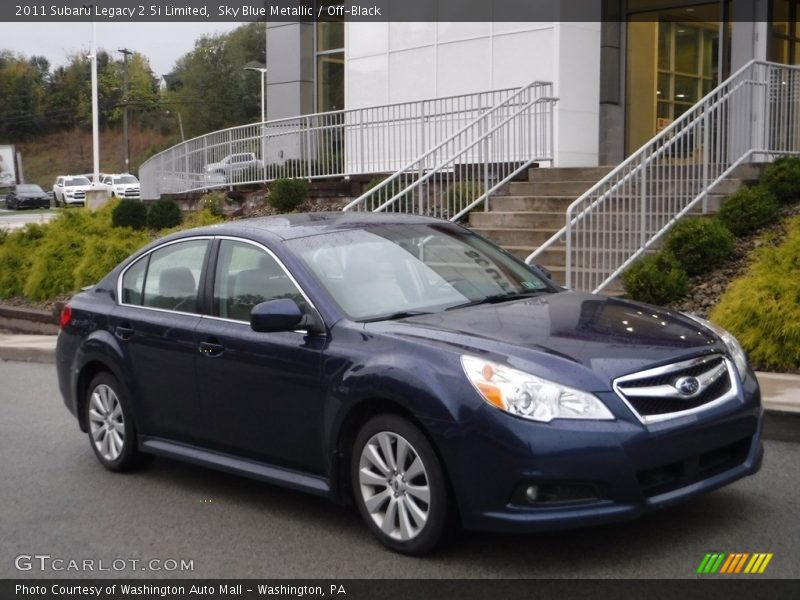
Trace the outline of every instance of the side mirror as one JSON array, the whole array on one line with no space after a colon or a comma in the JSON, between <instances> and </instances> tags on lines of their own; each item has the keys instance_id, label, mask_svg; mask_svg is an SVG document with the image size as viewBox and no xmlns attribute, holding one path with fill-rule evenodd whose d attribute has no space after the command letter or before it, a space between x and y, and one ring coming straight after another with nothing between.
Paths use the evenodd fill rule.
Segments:
<instances>
[{"instance_id":1,"label":"side mirror","mask_svg":"<svg viewBox=\"0 0 800 600\"><path fill-rule=\"evenodd\" d=\"M303 319L303 314L300 308L294 300L284 298L269 301L258 304L252 308L250 315L250 324L252 329L257 332L272 332L291 331L297 329Z\"/></svg>"}]
</instances>

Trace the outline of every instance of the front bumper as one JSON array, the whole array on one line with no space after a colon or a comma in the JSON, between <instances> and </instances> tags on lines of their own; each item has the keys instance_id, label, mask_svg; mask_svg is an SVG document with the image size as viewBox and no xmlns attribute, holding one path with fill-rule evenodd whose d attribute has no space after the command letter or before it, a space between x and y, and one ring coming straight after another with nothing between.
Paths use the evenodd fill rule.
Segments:
<instances>
[{"instance_id":1,"label":"front bumper","mask_svg":"<svg viewBox=\"0 0 800 600\"><path fill-rule=\"evenodd\" d=\"M637 517L646 512L671 505L726 485L759 470L762 459L760 391L754 378L747 379L738 398L706 412L647 426L618 412L616 421L581 421L559 420L543 425L512 417L487 405L474 420L480 427L472 426L468 440L449 439L443 450L465 529L475 530L525 532L586 526ZM529 486L552 490L567 490L562 498L547 498L532 502L526 499L524 491ZM599 396L610 406L620 401L613 393L606 398ZM576 500L569 490L585 490Z\"/></svg>"}]
</instances>

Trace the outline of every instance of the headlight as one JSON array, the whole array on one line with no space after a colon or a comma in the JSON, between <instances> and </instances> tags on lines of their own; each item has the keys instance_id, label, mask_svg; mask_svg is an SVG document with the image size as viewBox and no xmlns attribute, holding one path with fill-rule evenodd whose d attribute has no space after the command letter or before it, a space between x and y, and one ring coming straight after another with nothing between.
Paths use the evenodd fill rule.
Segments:
<instances>
[{"instance_id":1,"label":"headlight","mask_svg":"<svg viewBox=\"0 0 800 600\"><path fill-rule=\"evenodd\" d=\"M735 337L724 329L702 318L692 314L686 313L681 313L703 326L709 329L719 337L725 346L733 361L741 380L744 379L748 369L748 363L745 352Z\"/></svg>"},{"instance_id":2,"label":"headlight","mask_svg":"<svg viewBox=\"0 0 800 600\"><path fill-rule=\"evenodd\" d=\"M540 378L536 376L472 356L461 355L461 363L467 377L486 402L504 411L527 419L546 423L558 418L578 419L614 420L614 416L598 398L591 394Z\"/></svg>"}]
</instances>

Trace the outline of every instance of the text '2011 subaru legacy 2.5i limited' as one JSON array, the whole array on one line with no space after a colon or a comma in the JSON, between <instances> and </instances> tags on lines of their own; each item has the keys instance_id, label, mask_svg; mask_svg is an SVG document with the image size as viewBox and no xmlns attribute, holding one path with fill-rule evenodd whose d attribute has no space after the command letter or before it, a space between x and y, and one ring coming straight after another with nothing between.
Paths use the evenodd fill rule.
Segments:
<instances>
[{"instance_id":1,"label":"text '2011 subaru legacy 2.5i limited'","mask_svg":"<svg viewBox=\"0 0 800 600\"><path fill-rule=\"evenodd\" d=\"M149 455L164 455L355 503L369 528L387 547L413 555L431 551L452 524L470 529L517 532L588 525L633 517L730 483L759 469L762 454L760 392L742 349L732 336L705 322L651 306L559 289L538 272L461 226L424 217L329 213L260 218L181 232L153 243L122 263L94 287L74 296L62 313L57 359L60 390L102 465L114 471L130 469Z\"/></svg>"}]
</instances>

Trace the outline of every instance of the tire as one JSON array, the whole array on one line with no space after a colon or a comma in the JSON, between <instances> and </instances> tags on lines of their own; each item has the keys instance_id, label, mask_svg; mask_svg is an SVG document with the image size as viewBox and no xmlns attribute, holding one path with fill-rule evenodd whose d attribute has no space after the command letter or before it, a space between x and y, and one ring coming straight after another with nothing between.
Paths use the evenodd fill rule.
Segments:
<instances>
[{"instance_id":1,"label":"tire","mask_svg":"<svg viewBox=\"0 0 800 600\"><path fill-rule=\"evenodd\" d=\"M97 375L89 385L84 405L88 435L91 447L100 463L107 469L114 472L122 472L131 470L143 465L150 457L139 452L137 448L136 433L126 392L115 377L109 373L104 372Z\"/></svg>"},{"instance_id":2,"label":"tire","mask_svg":"<svg viewBox=\"0 0 800 600\"><path fill-rule=\"evenodd\" d=\"M361 429L355 439L351 456L351 478L355 502L362 517L369 528L382 544L399 553L418 556L432 552L443 539L449 524L449 493L442 466L431 444L418 428L407 420L395 415L388 414L372 418Z\"/></svg>"}]
</instances>

